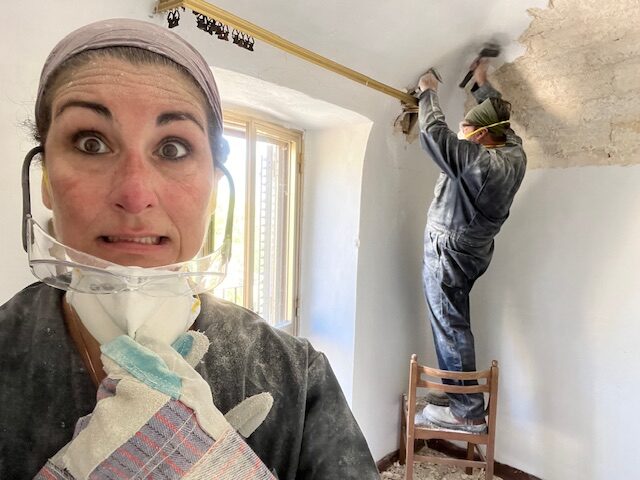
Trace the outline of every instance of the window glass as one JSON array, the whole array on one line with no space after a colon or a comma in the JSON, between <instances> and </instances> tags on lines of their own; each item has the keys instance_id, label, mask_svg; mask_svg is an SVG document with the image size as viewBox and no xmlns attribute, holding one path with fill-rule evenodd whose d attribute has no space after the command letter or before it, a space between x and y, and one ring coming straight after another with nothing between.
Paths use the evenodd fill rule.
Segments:
<instances>
[{"instance_id":1,"label":"window glass","mask_svg":"<svg viewBox=\"0 0 640 480\"><path fill-rule=\"evenodd\" d=\"M232 255L225 281L214 291L215 295L248 308L256 312L272 325L296 334L298 295L297 287L298 265L299 207L301 179L301 133L245 117L225 113L225 137L229 143L230 153L226 165L233 177L236 189ZM225 202L228 197L228 185L222 180L219 185L218 199ZM224 230L224 218L214 220L214 228L218 239ZM226 211L227 204L219 203L217 212Z\"/></svg>"}]
</instances>

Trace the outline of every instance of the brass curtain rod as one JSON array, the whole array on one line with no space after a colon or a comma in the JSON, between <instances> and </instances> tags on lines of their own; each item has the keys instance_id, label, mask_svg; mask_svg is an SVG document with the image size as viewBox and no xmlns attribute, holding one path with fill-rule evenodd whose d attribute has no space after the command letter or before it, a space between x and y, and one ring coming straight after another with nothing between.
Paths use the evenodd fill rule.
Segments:
<instances>
[{"instance_id":1,"label":"brass curtain rod","mask_svg":"<svg viewBox=\"0 0 640 480\"><path fill-rule=\"evenodd\" d=\"M389 86L295 44L269 31L220 8L202 0L160 0L156 8L156 12L163 12L183 7L221 22L239 30L286 52L297 56L305 60L371 88L396 98L409 105L417 105L417 99L407 93Z\"/></svg>"}]
</instances>

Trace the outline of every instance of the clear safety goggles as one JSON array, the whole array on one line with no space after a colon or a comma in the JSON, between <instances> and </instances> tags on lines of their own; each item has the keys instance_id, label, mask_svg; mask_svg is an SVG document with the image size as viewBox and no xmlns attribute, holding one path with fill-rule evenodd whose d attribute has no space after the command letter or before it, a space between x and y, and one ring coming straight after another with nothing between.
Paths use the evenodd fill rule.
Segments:
<instances>
[{"instance_id":1,"label":"clear safety goggles","mask_svg":"<svg viewBox=\"0 0 640 480\"><path fill-rule=\"evenodd\" d=\"M221 283L225 276L228 262L230 258L235 197L234 185L229 171L222 164L216 164L216 168L220 168L228 180L230 196L222 245L209 254L192 260L169 265L149 268L122 266L79 251L60 243L33 219L31 211L30 186L30 168L33 157L44 152L42 147L35 147L26 156L22 168L23 214L22 235L23 247L27 253L30 267L34 275L46 284L59 289L96 294L108 294L129 291L137 291L152 296L174 296L200 293L211 290Z\"/></svg>"}]
</instances>

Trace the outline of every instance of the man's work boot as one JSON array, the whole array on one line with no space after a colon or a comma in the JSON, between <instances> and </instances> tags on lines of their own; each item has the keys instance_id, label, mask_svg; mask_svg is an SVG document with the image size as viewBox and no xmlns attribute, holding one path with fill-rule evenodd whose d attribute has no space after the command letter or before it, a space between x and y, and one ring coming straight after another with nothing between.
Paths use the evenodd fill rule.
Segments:
<instances>
[{"instance_id":1,"label":"man's work boot","mask_svg":"<svg viewBox=\"0 0 640 480\"><path fill-rule=\"evenodd\" d=\"M471 433L482 433L486 431L487 426L484 418L476 419L467 419L454 416L449 407L444 407L428 404L423 410L422 415L426 421L440 428L464 431Z\"/></svg>"},{"instance_id":2,"label":"man's work boot","mask_svg":"<svg viewBox=\"0 0 640 480\"><path fill-rule=\"evenodd\" d=\"M445 407L449 407L449 400L448 395L444 392L439 390L433 389L427 389L427 393L425 397L426 402L430 404Z\"/></svg>"}]
</instances>

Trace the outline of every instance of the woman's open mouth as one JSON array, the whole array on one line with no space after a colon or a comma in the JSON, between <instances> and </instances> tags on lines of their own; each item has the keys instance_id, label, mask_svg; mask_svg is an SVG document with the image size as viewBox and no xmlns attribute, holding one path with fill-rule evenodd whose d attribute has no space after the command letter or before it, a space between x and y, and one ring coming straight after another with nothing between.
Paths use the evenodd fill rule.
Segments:
<instances>
[{"instance_id":1,"label":"woman's open mouth","mask_svg":"<svg viewBox=\"0 0 640 480\"><path fill-rule=\"evenodd\" d=\"M118 243L129 243L145 245L159 245L168 239L168 237L160 236L143 236L139 237L129 236L101 236L102 240L106 242L111 244Z\"/></svg>"}]
</instances>

